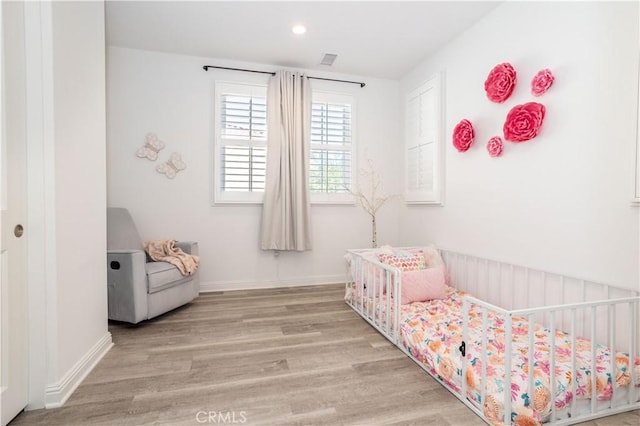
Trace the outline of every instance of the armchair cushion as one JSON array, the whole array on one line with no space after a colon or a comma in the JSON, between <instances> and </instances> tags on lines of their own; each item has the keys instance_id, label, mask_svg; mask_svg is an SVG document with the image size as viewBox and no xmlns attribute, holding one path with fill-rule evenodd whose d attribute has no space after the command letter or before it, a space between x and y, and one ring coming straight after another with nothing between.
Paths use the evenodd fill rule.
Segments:
<instances>
[{"instance_id":1,"label":"armchair cushion","mask_svg":"<svg viewBox=\"0 0 640 426\"><path fill-rule=\"evenodd\" d=\"M167 262L148 262L145 266L146 272L148 279L148 293L152 294L165 289L179 284L190 279L191 278L183 276L175 266Z\"/></svg>"}]
</instances>

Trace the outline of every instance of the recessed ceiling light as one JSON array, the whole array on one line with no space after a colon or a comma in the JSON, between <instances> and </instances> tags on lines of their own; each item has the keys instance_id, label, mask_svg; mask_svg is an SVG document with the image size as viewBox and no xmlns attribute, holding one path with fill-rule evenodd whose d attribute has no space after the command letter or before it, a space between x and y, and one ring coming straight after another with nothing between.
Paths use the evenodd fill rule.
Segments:
<instances>
[{"instance_id":1,"label":"recessed ceiling light","mask_svg":"<svg viewBox=\"0 0 640 426\"><path fill-rule=\"evenodd\" d=\"M292 33L300 35L306 33L307 30L305 26L303 25L297 24L299 25L294 25L292 28Z\"/></svg>"}]
</instances>

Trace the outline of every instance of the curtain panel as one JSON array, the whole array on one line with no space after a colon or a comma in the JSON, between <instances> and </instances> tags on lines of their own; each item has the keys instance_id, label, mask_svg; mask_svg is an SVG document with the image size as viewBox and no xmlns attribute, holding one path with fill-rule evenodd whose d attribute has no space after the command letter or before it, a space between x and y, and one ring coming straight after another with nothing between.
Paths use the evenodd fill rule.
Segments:
<instances>
[{"instance_id":1,"label":"curtain panel","mask_svg":"<svg viewBox=\"0 0 640 426\"><path fill-rule=\"evenodd\" d=\"M267 102L268 118L268 142L264 200L262 216L261 250L303 251L311 249L310 202L308 179L311 121L312 93L308 77L304 74L287 71L278 71L269 81Z\"/></svg>"}]
</instances>

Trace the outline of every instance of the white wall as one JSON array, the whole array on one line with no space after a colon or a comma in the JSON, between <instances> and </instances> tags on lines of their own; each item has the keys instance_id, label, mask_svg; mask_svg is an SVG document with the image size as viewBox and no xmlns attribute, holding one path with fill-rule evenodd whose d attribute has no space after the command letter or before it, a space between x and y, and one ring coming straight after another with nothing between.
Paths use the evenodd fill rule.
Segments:
<instances>
[{"instance_id":1,"label":"white wall","mask_svg":"<svg viewBox=\"0 0 640 426\"><path fill-rule=\"evenodd\" d=\"M638 2L506 2L412 71L401 82L402 97L437 71L445 72L446 162L445 207L403 207L400 216L400 241L404 244L420 244L429 241L454 250L617 285L638 288L638 207L632 207L634 143L636 135L638 67ZM536 99L547 107L547 112L542 131L536 139L520 144L505 142L505 152L501 158L490 158L485 151L486 141L493 135L502 135L503 120L511 106ZM483 84L490 69L500 62L512 62L518 74L518 83L512 97L502 105L486 100ZM456 123L463 118L470 118L476 130L476 143L467 153L457 153L451 143L451 134ZM528 91L531 79L538 69L551 68L557 80L546 95L534 99Z\"/></svg>"},{"instance_id":2,"label":"white wall","mask_svg":"<svg viewBox=\"0 0 640 426\"><path fill-rule=\"evenodd\" d=\"M73 367L107 332L106 233L106 169L105 50L104 5L100 2L56 2L53 6L53 63L55 170L55 202L58 345L58 369L60 378Z\"/></svg>"},{"instance_id":3,"label":"white wall","mask_svg":"<svg viewBox=\"0 0 640 426\"><path fill-rule=\"evenodd\" d=\"M60 407L112 345L107 322L106 251L106 171L105 57L104 4L100 2L26 2L25 7L25 44L27 108L27 170L28 228L29 354L29 409Z\"/></svg>"},{"instance_id":4,"label":"white wall","mask_svg":"<svg viewBox=\"0 0 640 426\"><path fill-rule=\"evenodd\" d=\"M198 241L201 255L201 279L203 288L212 289L336 282L345 276L343 255L346 249L370 246L370 220L362 210L354 206L312 205L313 250L305 253L281 253L277 260L271 253L259 250L260 205L212 205L213 88L215 80L267 83L267 75L217 70L203 71L202 66L206 64L273 70L273 66L250 64L114 47L108 47L107 94L108 206L129 208L143 240L168 238ZM356 99L358 158L373 158L385 180L385 190L396 193L401 187L393 178L400 156L398 82L365 78L366 88L355 85L312 81L313 88L352 93ZM395 243L398 232L397 213L399 204L384 206L379 218L379 242ZM155 132L167 145L156 162L135 157L135 151L143 145L147 132ZM156 166L174 151L181 154L188 168L171 181L155 171ZM361 77L328 75L333 78L363 79ZM318 71L310 75L323 76Z\"/></svg>"}]
</instances>

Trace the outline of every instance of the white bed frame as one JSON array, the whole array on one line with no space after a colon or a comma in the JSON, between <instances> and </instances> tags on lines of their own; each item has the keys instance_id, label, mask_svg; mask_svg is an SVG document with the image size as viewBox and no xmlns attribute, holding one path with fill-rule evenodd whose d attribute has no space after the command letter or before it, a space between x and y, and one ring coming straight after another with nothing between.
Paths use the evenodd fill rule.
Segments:
<instances>
[{"instance_id":1,"label":"white bed frame","mask_svg":"<svg viewBox=\"0 0 640 426\"><path fill-rule=\"evenodd\" d=\"M473 305L479 306L486 330L488 312L493 311L505 317L505 366L511 366L511 346L512 320L516 315L529 320L529 395L533 394L534 384L533 368L534 322L542 324L550 330L550 336L555 336L555 330L568 331L572 337L572 347L576 348L576 336L583 336L596 343L606 344L615 351L629 353L631 384L623 388L625 394L616 396L615 373L611 373L613 394L609 401L597 401L596 374L591 374L592 399L578 401L574 396L568 409L569 415L557 413L554 399L549 424L558 425L572 424L640 408L640 391L633 385L639 382L634 366L634 360L640 352L639 324L640 292L505 263L440 249L440 253L445 263L450 285L475 296L465 296L463 300L463 343L468 339L468 313ZM462 380L461 393L454 391L433 374L403 346L399 335L401 278L401 271L370 257L372 249L348 250L350 265L346 291L355 291L346 303L388 339L402 350L481 418L489 423L482 410L467 398L466 380ZM487 336L485 332L482 341L481 401L485 401ZM556 395L555 346L550 345L551 395ZM503 424L511 424L511 392L505 392ZM592 344L592 360L591 371L595 371L596 344ZM386 301L377 305L366 300L374 295ZM574 378L576 369L575 351L572 351L571 370ZM511 389L511 377L505 373L505 389ZM462 362L462 378L466 377L467 362ZM612 353L611 369L615 372L615 357ZM575 395L576 380L572 380L572 394ZM462 357L464 349L462 344L457 353ZM383 297L383 289L392 297ZM409 250L419 247L403 248Z\"/></svg>"}]
</instances>

